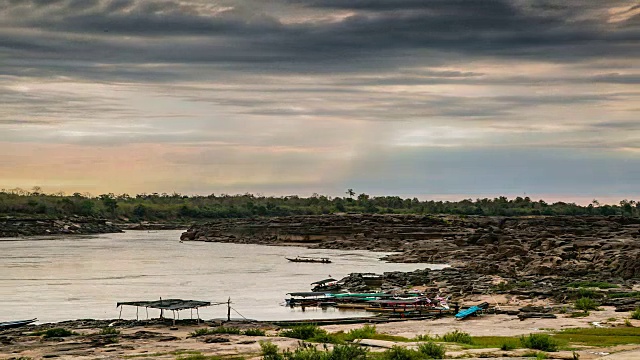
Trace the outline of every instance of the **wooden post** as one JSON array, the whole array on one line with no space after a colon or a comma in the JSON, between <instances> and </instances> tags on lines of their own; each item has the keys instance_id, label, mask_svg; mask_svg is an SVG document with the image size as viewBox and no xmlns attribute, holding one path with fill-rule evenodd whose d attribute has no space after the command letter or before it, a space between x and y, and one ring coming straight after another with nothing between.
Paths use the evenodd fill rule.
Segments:
<instances>
[{"instance_id":1,"label":"wooden post","mask_svg":"<svg viewBox=\"0 0 640 360\"><path fill-rule=\"evenodd\" d=\"M199 319L200 321L199 314L199 308L196 308L197 316L197 324L199 324Z\"/></svg>"},{"instance_id":2,"label":"wooden post","mask_svg":"<svg viewBox=\"0 0 640 360\"><path fill-rule=\"evenodd\" d=\"M121 317L123 306L120 307L119 319L121 319Z\"/></svg>"},{"instance_id":3,"label":"wooden post","mask_svg":"<svg viewBox=\"0 0 640 360\"><path fill-rule=\"evenodd\" d=\"M140 307L136 306L136 318L137 322L139 319L138 314L139 308Z\"/></svg>"},{"instance_id":4,"label":"wooden post","mask_svg":"<svg viewBox=\"0 0 640 360\"><path fill-rule=\"evenodd\" d=\"M231 301L229 296L228 300L228 304L227 319L230 323L231 320L231 316L230 318L231 312L231 306L230 308Z\"/></svg>"}]
</instances>

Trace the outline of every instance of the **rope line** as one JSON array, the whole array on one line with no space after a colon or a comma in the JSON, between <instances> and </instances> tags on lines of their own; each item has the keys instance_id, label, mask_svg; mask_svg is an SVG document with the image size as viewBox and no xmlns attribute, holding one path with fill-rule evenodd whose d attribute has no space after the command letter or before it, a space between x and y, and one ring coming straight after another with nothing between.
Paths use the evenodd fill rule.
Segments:
<instances>
[{"instance_id":1,"label":"rope line","mask_svg":"<svg viewBox=\"0 0 640 360\"><path fill-rule=\"evenodd\" d=\"M232 311L233 310L244 319L246 320L250 320L248 319L236 310L235 308L231 307Z\"/></svg>"}]
</instances>

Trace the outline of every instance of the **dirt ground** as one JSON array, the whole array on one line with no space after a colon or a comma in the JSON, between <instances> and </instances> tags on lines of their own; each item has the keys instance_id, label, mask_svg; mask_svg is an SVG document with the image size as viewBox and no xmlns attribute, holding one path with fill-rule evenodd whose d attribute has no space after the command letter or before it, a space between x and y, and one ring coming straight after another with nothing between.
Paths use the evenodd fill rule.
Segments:
<instances>
[{"instance_id":1,"label":"dirt ground","mask_svg":"<svg viewBox=\"0 0 640 360\"><path fill-rule=\"evenodd\" d=\"M83 336L72 336L60 341L44 340L39 336L13 335L0 346L0 359L27 357L34 359L53 358L64 360L69 359L122 359L126 358L173 359L191 353L222 356L235 355L243 356L247 359L259 359L260 341L270 341L283 348L293 348L298 344L298 340L278 337L275 329L267 330L267 337L258 337L238 335L212 335L194 338L189 337L189 333L204 326L181 326L173 330L167 325L150 325L122 329L117 343L100 344L99 329L88 328L75 330ZM440 335L457 329L467 332L473 336L516 336L525 334L570 328L622 325L627 314L614 312L612 308L604 308L603 311L594 311L586 318L571 318L560 314L557 319L528 319L521 321L515 316L501 315L485 315L460 321L450 317L433 320L395 322L377 325L378 332L410 338L422 334ZM616 360L639 359L640 345L603 349L586 349L578 352L581 360L601 359ZM447 345L447 357L487 357L518 358L523 352L502 352L498 349L480 349L464 350L452 345ZM333 325L322 327L330 332L345 331L364 326L363 325ZM372 351L379 351L395 343L371 340ZM552 353L551 358L571 360L574 355L570 352ZM631 320L632 324L640 327L640 320ZM416 345L409 343L399 343L404 346ZM225 342L205 342L206 339ZM3 336L0 332L0 341Z\"/></svg>"}]
</instances>

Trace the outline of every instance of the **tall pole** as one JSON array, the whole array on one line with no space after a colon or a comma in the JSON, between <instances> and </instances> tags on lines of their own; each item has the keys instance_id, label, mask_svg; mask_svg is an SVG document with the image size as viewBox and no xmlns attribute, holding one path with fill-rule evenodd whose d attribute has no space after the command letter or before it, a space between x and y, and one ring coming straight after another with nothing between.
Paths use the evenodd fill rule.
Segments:
<instances>
[{"instance_id":1,"label":"tall pole","mask_svg":"<svg viewBox=\"0 0 640 360\"><path fill-rule=\"evenodd\" d=\"M231 301L229 296L228 300L228 304L227 319L229 323L231 320L231 316L230 318L231 312L231 306L230 308Z\"/></svg>"}]
</instances>

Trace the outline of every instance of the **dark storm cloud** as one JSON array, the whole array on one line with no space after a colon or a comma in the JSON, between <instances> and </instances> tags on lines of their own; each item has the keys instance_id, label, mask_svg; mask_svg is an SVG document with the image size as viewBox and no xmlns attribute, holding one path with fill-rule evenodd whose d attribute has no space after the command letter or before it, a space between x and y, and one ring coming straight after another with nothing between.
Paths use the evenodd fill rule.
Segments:
<instances>
[{"instance_id":1,"label":"dark storm cloud","mask_svg":"<svg viewBox=\"0 0 640 360\"><path fill-rule=\"evenodd\" d=\"M557 61L577 61L591 57L625 57L639 55L640 49L628 44L640 40L640 31L628 25L634 18L608 24L603 5L584 6L584 2L559 2L490 0L482 1L443 0L423 1L294 1L311 12L309 16L336 9L350 10L354 13L339 21L283 22L279 14L253 13L245 9L208 7L202 2L112 0L76 1L5 1L0 5L0 17L6 24L0 31L4 53L27 52L33 57L43 56L112 63L162 62L175 63L206 63L271 72L350 71L392 68L409 64L443 64L455 54L459 56L545 59ZM36 32L22 34L19 39L12 38L11 29L28 29ZM52 39L50 43L43 43L42 37ZM622 2L606 2L611 6Z\"/></svg>"}]
</instances>

